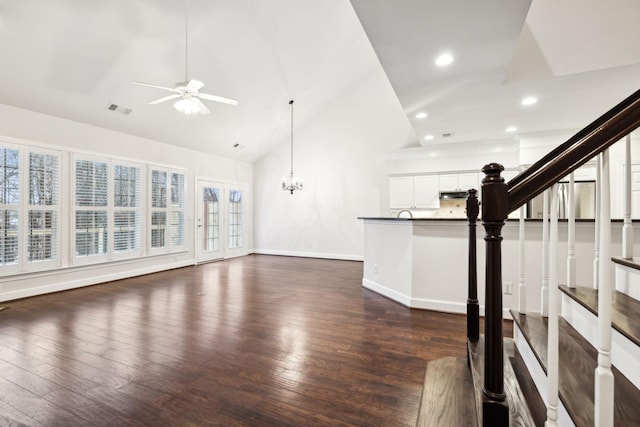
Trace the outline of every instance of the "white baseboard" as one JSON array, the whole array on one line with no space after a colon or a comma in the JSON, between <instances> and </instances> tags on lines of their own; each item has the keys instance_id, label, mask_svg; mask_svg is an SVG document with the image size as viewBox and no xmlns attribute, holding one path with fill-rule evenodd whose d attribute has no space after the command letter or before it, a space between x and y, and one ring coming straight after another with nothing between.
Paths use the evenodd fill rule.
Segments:
<instances>
[{"instance_id":1,"label":"white baseboard","mask_svg":"<svg viewBox=\"0 0 640 427\"><path fill-rule=\"evenodd\" d=\"M55 283L41 286L35 286L18 290L4 292L0 293L0 301L7 301L35 296L50 293L64 291L107 282L117 280L154 273L162 271L194 265L194 260L191 259L182 261L130 270L124 269L115 273L96 276L91 276L81 279Z\"/></svg>"},{"instance_id":2,"label":"white baseboard","mask_svg":"<svg viewBox=\"0 0 640 427\"><path fill-rule=\"evenodd\" d=\"M284 251L280 250L260 249L254 249L253 253L257 254L272 255L284 256L301 257L316 258L327 259L344 260L355 261L364 261L364 255L345 254L323 253L314 252L296 251Z\"/></svg>"},{"instance_id":3,"label":"white baseboard","mask_svg":"<svg viewBox=\"0 0 640 427\"><path fill-rule=\"evenodd\" d=\"M450 313L466 314L466 303L460 303L447 301L437 300L422 298L411 298L411 303L409 307Z\"/></svg>"},{"instance_id":4,"label":"white baseboard","mask_svg":"<svg viewBox=\"0 0 640 427\"><path fill-rule=\"evenodd\" d=\"M369 280L362 278L362 286L367 289L371 290L395 301L407 307L411 307L411 298L397 291L384 286Z\"/></svg>"}]
</instances>

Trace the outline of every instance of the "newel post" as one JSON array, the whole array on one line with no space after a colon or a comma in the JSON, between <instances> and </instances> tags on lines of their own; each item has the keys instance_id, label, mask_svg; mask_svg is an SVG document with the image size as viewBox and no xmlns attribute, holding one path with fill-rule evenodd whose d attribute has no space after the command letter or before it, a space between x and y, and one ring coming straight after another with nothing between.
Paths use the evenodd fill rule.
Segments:
<instances>
[{"instance_id":1,"label":"newel post","mask_svg":"<svg viewBox=\"0 0 640 427\"><path fill-rule=\"evenodd\" d=\"M503 320L501 254L501 231L507 217L508 201L508 186L500 175L504 168L501 164L492 163L482 167L485 176L482 182L482 222L485 229L486 254L485 333L484 379L483 392L483 426L508 426L508 406L504 389L503 364Z\"/></svg>"},{"instance_id":2,"label":"newel post","mask_svg":"<svg viewBox=\"0 0 640 427\"><path fill-rule=\"evenodd\" d=\"M467 337L469 341L477 342L479 338L479 305L477 295L477 267L476 244L476 223L479 213L479 203L476 189L469 189L466 203L466 212L468 220L469 232L468 285L467 314Z\"/></svg>"}]
</instances>

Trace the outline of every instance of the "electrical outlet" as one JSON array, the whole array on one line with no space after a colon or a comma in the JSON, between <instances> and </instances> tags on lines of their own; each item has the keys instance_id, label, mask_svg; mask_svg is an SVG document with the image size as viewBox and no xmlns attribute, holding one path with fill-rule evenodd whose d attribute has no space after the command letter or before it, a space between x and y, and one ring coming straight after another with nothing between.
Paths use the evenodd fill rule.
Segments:
<instances>
[{"instance_id":1,"label":"electrical outlet","mask_svg":"<svg viewBox=\"0 0 640 427\"><path fill-rule=\"evenodd\" d=\"M503 293L509 295L511 295L513 291L512 285L513 286L512 282L503 282Z\"/></svg>"},{"instance_id":2,"label":"electrical outlet","mask_svg":"<svg viewBox=\"0 0 640 427\"><path fill-rule=\"evenodd\" d=\"M377 274L378 272L378 264L374 264L373 267L373 272Z\"/></svg>"}]
</instances>

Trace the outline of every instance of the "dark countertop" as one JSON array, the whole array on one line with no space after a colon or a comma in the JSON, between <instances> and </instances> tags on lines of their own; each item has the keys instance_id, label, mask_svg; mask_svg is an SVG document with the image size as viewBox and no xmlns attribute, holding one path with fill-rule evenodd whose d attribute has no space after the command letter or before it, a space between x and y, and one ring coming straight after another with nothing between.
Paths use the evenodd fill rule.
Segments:
<instances>
[{"instance_id":1,"label":"dark countertop","mask_svg":"<svg viewBox=\"0 0 640 427\"><path fill-rule=\"evenodd\" d=\"M385 217L357 217L357 219L368 220L377 220L400 221L436 221L434 222L443 221L451 221L466 222L468 218L407 218ZM578 223L593 223L595 219L576 219L575 221ZM542 219L538 218L526 218L524 222L542 222ZM622 219L611 219L611 222L618 223L624 222ZM635 224L640 224L640 219L635 219L631 221ZM516 218L510 218L506 220L510 222L515 221L520 221ZM559 219L559 222L567 222L567 219ZM481 218L478 218L478 223L481 223Z\"/></svg>"},{"instance_id":2,"label":"dark countertop","mask_svg":"<svg viewBox=\"0 0 640 427\"><path fill-rule=\"evenodd\" d=\"M378 220L401 221L463 221L467 222L467 218L408 218L386 217L359 217L356 219L369 220Z\"/></svg>"}]
</instances>

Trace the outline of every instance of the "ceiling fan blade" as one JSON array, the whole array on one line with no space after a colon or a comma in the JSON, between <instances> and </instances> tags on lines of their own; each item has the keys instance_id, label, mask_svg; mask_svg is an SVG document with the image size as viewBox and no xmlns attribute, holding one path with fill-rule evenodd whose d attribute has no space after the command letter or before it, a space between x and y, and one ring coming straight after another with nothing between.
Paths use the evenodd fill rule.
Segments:
<instances>
[{"instance_id":1,"label":"ceiling fan blade","mask_svg":"<svg viewBox=\"0 0 640 427\"><path fill-rule=\"evenodd\" d=\"M196 92L205 85L204 84L204 83L198 80L193 79L189 81L188 80L186 87L186 89L192 92Z\"/></svg>"},{"instance_id":2,"label":"ceiling fan blade","mask_svg":"<svg viewBox=\"0 0 640 427\"><path fill-rule=\"evenodd\" d=\"M210 112L206 106L202 102L198 97L194 96L192 96L191 99L193 103L197 105L200 110L200 114L209 114Z\"/></svg>"},{"instance_id":3,"label":"ceiling fan blade","mask_svg":"<svg viewBox=\"0 0 640 427\"><path fill-rule=\"evenodd\" d=\"M167 101L178 98L179 98L183 95L178 94L175 94L167 96L148 102L149 105L154 105Z\"/></svg>"},{"instance_id":4,"label":"ceiling fan blade","mask_svg":"<svg viewBox=\"0 0 640 427\"><path fill-rule=\"evenodd\" d=\"M180 92L175 89L176 88L171 88L157 85L153 84L136 81L135 81L131 83L136 84L138 85L151 87L159 89L166 90L174 92Z\"/></svg>"},{"instance_id":5,"label":"ceiling fan blade","mask_svg":"<svg viewBox=\"0 0 640 427\"><path fill-rule=\"evenodd\" d=\"M203 99L227 104L232 105L238 105L238 101L234 99L217 96L204 93L199 93L198 96Z\"/></svg>"}]
</instances>

